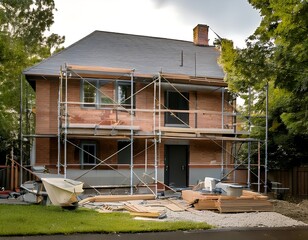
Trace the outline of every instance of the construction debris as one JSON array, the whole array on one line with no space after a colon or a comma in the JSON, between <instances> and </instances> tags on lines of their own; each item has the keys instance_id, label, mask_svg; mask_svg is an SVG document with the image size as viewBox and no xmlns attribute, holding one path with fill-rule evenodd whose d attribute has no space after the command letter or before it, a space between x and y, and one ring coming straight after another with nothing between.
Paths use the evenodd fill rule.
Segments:
<instances>
[{"instance_id":1,"label":"construction debris","mask_svg":"<svg viewBox=\"0 0 308 240\"><path fill-rule=\"evenodd\" d=\"M150 208L139 204L129 203L125 203L124 205L126 210L128 210L132 216L145 217L153 218L157 218L161 219L166 217L166 214L164 210L159 210L156 208Z\"/></svg>"},{"instance_id":2,"label":"construction debris","mask_svg":"<svg viewBox=\"0 0 308 240\"><path fill-rule=\"evenodd\" d=\"M182 198L188 203L192 205L195 209L200 210L217 210L221 213L242 212L265 211L272 211L273 209L272 203L268 201L268 197L251 191L243 190L243 194L239 197L219 195L213 194L204 194L200 192L189 190L183 190L182 193Z\"/></svg>"},{"instance_id":3,"label":"construction debris","mask_svg":"<svg viewBox=\"0 0 308 240\"><path fill-rule=\"evenodd\" d=\"M190 211L188 212L198 212L198 210L213 210L222 213L258 212L271 211L273 210L272 202L268 201L268 197L251 191L240 189L241 196L235 196L239 193L237 192L233 195L224 195L215 191L215 185L212 191L194 190L182 190L181 197L171 198L156 198L156 196L151 194L127 195L102 195L86 198L78 202L80 205L93 208L97 210L101 213L105 213L117 211L128 211L133 216L144 218L156 218L160 219L166 217L166 213Z\"/></svg>"},{"instance_id":4,"label":"construction debris","mask_svg":"<svg viewBox=\"0 0 308 240\"><path fill-rule=\"evenodd\" d=\"M155 196L150 194L141 194L139 195L102 195L91 197L86 198L80 201L79 200L79 205L91 208L96 210L101 213L105 213L117 211L127 211L133 216L149 218L156 218L161 219L166 217L166 210L177 212L183 212L191 207L182 201L175 199L156 199L155 201Z\"/></svg>"}]
</instances>

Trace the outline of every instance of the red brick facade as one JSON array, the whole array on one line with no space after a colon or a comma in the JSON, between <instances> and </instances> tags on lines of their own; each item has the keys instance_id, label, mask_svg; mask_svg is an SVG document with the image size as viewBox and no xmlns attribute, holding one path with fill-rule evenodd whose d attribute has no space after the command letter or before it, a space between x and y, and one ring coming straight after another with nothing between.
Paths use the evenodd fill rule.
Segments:
<instances>
[{"instance_id":1,"label":"red brick facade","mask_svg":"<svg viewBox=\"0 0 308 240\"><path fill-rule=\"evenodd\" d=\"M51 138L37 138L36 143L36 164L48 166L51 169L56 169L58 158L57 150L58 143L56 135L58 131L58 88L59 82L55 80L44 80L36 81L36 100L37 104L36 127L36 133L39 134L55 135ZM68 124L74 124L115 125L131 126L131 120L130 109L120 111L112 110L89 108L83 107L81 103L81 84L79 80L68 81ZM221 91L208 91L189 91L189 125L193 128L200 128L221 129L223 125L231 123L232 119L230 116L224 117L224 121L222 124L222 107L224 107L224 112L230 111L231 107L226 104L222 104L222 95ZM158 161L158 168L164 170L165 154L165 144L184 144L189 145L189 154L188 165L190 169L199 168L215 168L219 169L222 158L228 163L232 162L231 157L224 154L222 150L222 141L207 139L186 139L184 134L182 138L180 137L170 140L162 138L162 142L159 144L157 157ZM118 157L116 153L118 150L118 141L124 139L129 140L129 137L119 136L100 137L93 135L80 135L68 139L70 143L67 146L67 163L70 169L80 169L80 149L75 146L80 146L81 142L86 140L97 144L97 158L104 160L108 158L105 163L111 166L102 165L96 169L111 169L110 166L117 169L129 169L129 165L118 165ZM154 130L153 120L154 88L152 84L138 93L135 98L136 103L133 121L133 125L139 127L141 132L150 134ZM153 141L153 137L134 137L134 168L144 168L146 157L148 166L153 168L155 156ZM114 84L111 82L103 88L105 94L111 97L115 96ZM162 89L161 100L161 126L165 125L164 111L165 101L165 95ZM146 85L141 83L135 83L135 93ZM155 117L156 125L156 130L158 125L159 116L158 112ZM231 144L225 143L224 148L231 149ZM156 100L156 110L158 110L158 100ZM149 149L145 150L146 146L146 138ZM61 154L63 159L63 143Z\"/></svg>"}]
</instances>

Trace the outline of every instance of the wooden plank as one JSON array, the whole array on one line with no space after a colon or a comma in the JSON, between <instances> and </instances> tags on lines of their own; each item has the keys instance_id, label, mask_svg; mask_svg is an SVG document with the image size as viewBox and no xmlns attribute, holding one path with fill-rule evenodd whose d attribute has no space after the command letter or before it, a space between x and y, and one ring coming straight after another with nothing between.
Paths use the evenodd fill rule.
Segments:
<instances>
[{"instance_id":1,"label":"wooden plank","mask_svg":"<svg viewBox=\"0 0 308 240\"><path fill-rule=\"evenodd\" d=\"M188 206L184 206L180 204L176 201L174 200L169 199L165 200L160 200L148 201L146 204L146 206L158 206L162 207L167 208L172 211L176 212L185 211Z\"/></svg>"},{"instance_id":2,"label":"wooden plank","mask_svg":"<svg viewBox=\"0 0 308 240\"><path fill-rule=\"evenodd\" d=\"M126 203L124 206L125 209L129 211L131 215L135 216L144 217L158 218L162 217L165 213L165 211L159 211L137 204Z\"/></svg>"},{"instance_id":3,"label":"wooden plank","mask_svg":"<svg viewBox=\"0 0 308 240\"><path fill-rule=\"evenodd\" d=\"M244 190L243 189L241 198L248 198L250 197L256 199L268 199L268 196L260 194L260 193L255 192L247 190Z\"/></svg>"},{"instance_id":4,"label":"wooden plank","mask_svg":"<svg viewBox=\"0 0 308 240\"><path fill-rule=\"evenodd\" d=\"M156 218L160 218L166 213L156 212L131 212L129 213L133 216L143 217Z\"/></svg>"},{"instance_id":5,"label":"wooden plank","mask_svg":"<svg viewBox=\"0 0 308 240\"><path fill-rule=\"evenodd\" d=\"M141 200L150 200L155 199L155 195L149 194L141 194L139 195L101 195L87 198L80 201L79 200L79 204L83 204L87 202L115 202L122 201Z\"/></svg>"},{"instance_id":6,"label":"wooden plank","mask_svg":"<svg viewBox=\"0 0 308 240\"><path fill-rule=\"evenodd\" d=\"M164 205L165 207L172 211L177 212L183 212L184 210L178 206L172 203Z\"/></svg>"},{"instance_id":7,"label":"wooden plank","mask_svg":"<svg viewBox=\"0 0 308 240\"><path fill-rule=\"evenodd\" d=\"M195 202L196 202L196 200L204 199L205 200L210 200L227 199L233 199L237 198L233 196L217 195L211 194L212 195L202 194L201 192L190 190L183 190L182 193L182 199L191 204Z\"/></svg>"},{"instance_id":8,"label":"wooden plank","mask_svg":"<svg viewBox=\"0 0 308 240\"><path fill-rule=\"evenodd\" d=\"M187 209L191 207L189 206L188 205L181 202L177 200L169 199L167 200L177 206L179 207L177 208L179 208L183 211L187 210Z\"/></svg>"},{"instance_id":9,"label":"wooden plank","mask_svg":"<svg viewBox=\"0 0 308 240\"><path fill-rule=\"evenodd\" d=\"M243 190L242 193L242 195L247 196L259 196L262 194L259 193L247 190Z\"/></svg>"},{"instance_id":10,"label":"wooden plank","mask_svg":"<svg viewBox=\"0 0 308 240\"><path fill-rule=\"evenodd\" d=\"M232 129L211 128L184 128L166 127L161 127L160 130L164 132L171 132L188 133L211 133L216 134L214 133L221 134L234 134L234 130Z\"/></svg>"},{"instance_id":11,"label":"wooden plank","mask_svg":"<svg viewBox=\"0 0 308 240\"><path fill-rule=\"evenodd\" d=\"M117 73L132 73L133 71L133 69L117 68L105 67L97 66L93 66L75 65L67 65L67 67L69 70L78 71L87 71L85 72L91 71L100 72Z\"/></svg>"},{"instance_id":12,"label":"wooden plank","mask_svg":"<svg viewBox=\"0 0 308 240\"><path fill-rule=\"evenodd\" d=\"M221 79L209 77L199 76L200 77L195 77L187 75L182 74L169 73L165 73L161 74L162 77L170 80L174 80L176 81L181 80L185 82L189 82L191 84L195 83L196 84L210 85L217 86L227 86L227 83L225 82Z\"/></svg>"}]
</instances>

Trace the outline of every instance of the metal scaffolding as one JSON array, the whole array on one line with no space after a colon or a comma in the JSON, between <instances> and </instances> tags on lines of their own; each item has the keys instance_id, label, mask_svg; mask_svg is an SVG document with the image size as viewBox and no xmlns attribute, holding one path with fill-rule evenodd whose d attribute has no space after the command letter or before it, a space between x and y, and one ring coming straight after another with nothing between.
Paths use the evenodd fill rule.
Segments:
<instances>
[{"instance_id":1,"label":"metal scaffolding","mask_svg":"<svg viewBox=\"0 0 308 240\"><path fill-rule=\"evenodd\" d=\"M69 132L72 125L69 120L70 116L69 109L69 105L85 105L85 102L74 102L69 100L69 83L72 81L86 81L90 84L90 79L102 79L108 81L115 81L121 79L130 82L130 109L126 108L119 102L103 93L100 89L96 89L105 97L109 97L112 103L108 110L112 109L116 112L118 120L118 111L124 112L130 115L130 123L129 128L122 130L129 132L123 135L101 136L101 138L112 139L129 139L130 143L125 148L130 147L130 176L127 176L105 161L120 153L124 148L120 149L116 152L105 159L101 159L96 156L91 155L99 162L90 169L82 174L79 178L102 165L106 165L125 178L129 178L130 195L134 193L134 179L140 182L147 188L156 195L158 194L158 168L160 160L160 156L159 149L163 139L176 139L181 136L183 139L192 140L203 140L210 141L217 145L221 148L221 160L220 164L221 180L224 180L233 173L233 177L235 180L235 172L241 166L247 167L247 187L251 186L251 176L252 168L257 168L257 180L258 190L260 193L261 177L261 167L265 168L264 190L266 193L267 181L267 137L264 143L266 149L265 162L261 165L260 146L260 140L238 137L241 133L238 129L238 122L235 121L239 113L234 109L233 100L230 104L225 97L227 93L224 85L219 85L222 81L209 80L205 78L199 79L195 77L191 79L187 76L171 74L159 73L155 76L135 74L134 69L103 68L97 67L86 67L70 65L65 65L60 71L57 112L58 118L57 143L58 149L57 158L57 174L63 173L65 179L67 176L67 169L75 164L68 163L68 145L71 145L83 152L84 150L70 140L71 132ZM213 111L203 110L198 106L196 101L194 110L173 110L164 105L162 101L162 87L167 87L181 94L180 88L184 86L189 89L189 85L184 82L187 80L194 83L195 89L208 89L221 92L221 112L219 113ZM211 132L199 132L197 124L197 117L198 113L221 114L221 128L216 135ZM144 150L145 155L144 170L144 176L151 178L154 182L154 190L147 181L141 179L134 170L134 157L141 153L134 153L134 142L136 138L140 138L144 139ZM153 113L153 128L152 132L142 135L136 135L136 129L134 116L138 112ZM138 109L134 103L134 97L139 93L153 85L153 109ZM161 125L162 117L166 113L170 113L186 126L180 129L179 133L167 127ZM183 111L189 114L195 114L195 123L194 127L184 122L174 113ZM248 154L247 159L241 162L238 161L238 154L244 142L248 144ZM150 148L154 148L154 159L153 164L154 172L149 173L149 162L147 153ZM146 86L138 90L134 89L134 84L137 80L141 82ZM251 156L258 153L258 164L251 164ZM227 118L232 118L232 127L227 130L225 122ZM258 143L257 152L251 153L251 144L255 142ZM208 85L200 85L201 81L208 81ZM232 136L223 136L226 132ZM171 81L168 79L175 79L181 81ZM225 110L229 108L234 113ZM149 141L154 142L149 147ZM94 130L100 130L98 126ZM97 137L94 133L92 137ZM187 98L186 101L191 102ZM111 130L116 130L116 127ZM167 132L168 134L162 135Z\"/></svg>"}]
</instances>

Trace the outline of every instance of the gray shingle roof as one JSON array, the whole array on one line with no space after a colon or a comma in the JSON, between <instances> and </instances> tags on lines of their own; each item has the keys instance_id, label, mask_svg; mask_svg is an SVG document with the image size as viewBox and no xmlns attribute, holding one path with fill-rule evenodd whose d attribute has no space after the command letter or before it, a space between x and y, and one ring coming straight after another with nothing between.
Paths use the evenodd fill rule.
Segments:
<instances>
[{"instance_id":1,"label":"gray shingle roof","mask_svg":"<svg viewBox=\"0 0 308 240\"><path fill-rule=\"evenodd\" d=\"M207 47L195 46L192 42L186 41L144 36L98 31L94 32L72 45L36 65L24 70L25 76L37 75L44 76L59 75L60 66L65 64L95 66L135 69L135 72L141 74L149 74L154 75L159 72L181 74L192 76L202 76L218 78L223 78L224 75L222 70L217 63L219 55L219 51L212 46ZM183 66L181 66L181 53L183 50Z\"/></svg>"}]
</instances>

